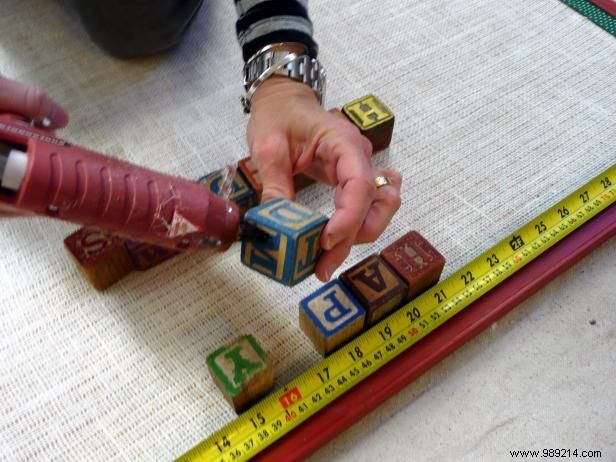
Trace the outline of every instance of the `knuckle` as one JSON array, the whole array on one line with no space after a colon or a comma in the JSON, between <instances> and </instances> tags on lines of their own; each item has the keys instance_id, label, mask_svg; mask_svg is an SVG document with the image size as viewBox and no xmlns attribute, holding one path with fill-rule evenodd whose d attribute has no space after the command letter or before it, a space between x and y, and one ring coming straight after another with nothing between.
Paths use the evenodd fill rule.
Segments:
<instances>
[{"instance_id":1,"label":"knuckle","mask_svg":"<svg viewBox=\"0 0 616 462\"><path fill-rule=\"evenodd\" d=\"M355 177L355 181L358 187L363 191L371 198L375 195L377 190L376 186L374 182L374 178L365 175L363 176Z\"/></svg>"},{"instance_id":2,"label":"knuckle","mask_svg":"<svg viewBox=\"0 0 616 462\"><path fill-rule=\"evenodd\" d=\"M393 207L394 213L398 211L400 208L402 203L400 194L396 194L396 195L393 201Z\"/></svg>"},{"instance_id":3,"label":"knuckle","mask_svg":"<svg viewBox=\"0 0 616 462\"><path fill-rule=\"evenodd\" d=\"M390 187L382 189L386 189L385 194L384 200L389 206L389 208L395 212L400 208L401 204L401 198L400 194L398 190Z\"/></svg>"},{"instance_id":4,"label":"knuckle","mask_svg":"<svg viewBox=\"0 0 616 462\"><path fill-rule=\"evenodd\" d=\"M283 197L291 200L295 200L295 195L293 190L286 185L282 183L272 182L267 182L263 184L262 199L262 203L266 202L273 199Z\"/></svg>"},{"instance_id":5,"label":"knuckle","mask_svg":"<svg viewBox=\"0 0 616 462\"><path fill-rule=\"evenodd\" d=\"M373 146L369 139L365 136L360 134L361 139L360 142L362 145L362 149L368 159L372 159L371 158L373 151Z\"/></svg>"},{"instance_id":6,"label":"knuckle","mask_svg":"<svg viewBox=\"0 0 616 462\"><path fill-rule=\"evenodd\" d=\"M390 170L392 171L388 172L388 175L392 181L395 185L401 185L402 181L402 175L398 172L394 170Z\"/></svg>"},{"instance_id":7,"label":"knuckle","mask_svg":"<svg viewBox=\"0 0 616 462\"><path fill-rule=\"evenodd\" d=\"M284 137L280 134L276 132L271 132L256 139L252 145L251 150L252 155L257 161L266 162L277 160L283 150Z\"/></svg>"}]
</instances>

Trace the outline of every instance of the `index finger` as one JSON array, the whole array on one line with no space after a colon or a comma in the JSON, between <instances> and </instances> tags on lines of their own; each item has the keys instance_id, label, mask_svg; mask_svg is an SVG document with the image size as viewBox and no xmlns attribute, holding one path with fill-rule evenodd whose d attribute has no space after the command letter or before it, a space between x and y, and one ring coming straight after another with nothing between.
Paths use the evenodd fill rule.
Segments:
<instances>
[{"instance_id":1,"label":"index finger","mask_svg":"<svg viewBox=\"0 0 616 462\"><path fill-rule=\"evenodd\" d=\"M0 76L0 112L10 112L28 117L33 120L40 121L45 118L49 120L51 124L50 128L61 128L67 125L68 121L68 114L44 92L39 88L31 86Z\"/></svg>"}]
</instances>

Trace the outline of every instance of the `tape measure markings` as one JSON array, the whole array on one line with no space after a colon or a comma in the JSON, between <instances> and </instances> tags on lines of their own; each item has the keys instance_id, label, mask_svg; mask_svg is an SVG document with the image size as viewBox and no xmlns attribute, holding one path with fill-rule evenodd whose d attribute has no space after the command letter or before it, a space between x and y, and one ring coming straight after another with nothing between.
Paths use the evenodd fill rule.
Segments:
<instances>
[{"instance_id":1,"label":"tape measure markings","mask_svg":"<svg viewBox=\"0 0 616 462\"><path fill-rule=\"evenodd\" d=\"M300 424L343 393L387 363L486 293L493 287L522 268L537 256L616 201L616 164L541 214L454 273L351 341L334 353L308 369L282 389L272 394L183 455L177 460L182 462L205 461L234 461L247 460Z\"/></svg>"}]
</instances>

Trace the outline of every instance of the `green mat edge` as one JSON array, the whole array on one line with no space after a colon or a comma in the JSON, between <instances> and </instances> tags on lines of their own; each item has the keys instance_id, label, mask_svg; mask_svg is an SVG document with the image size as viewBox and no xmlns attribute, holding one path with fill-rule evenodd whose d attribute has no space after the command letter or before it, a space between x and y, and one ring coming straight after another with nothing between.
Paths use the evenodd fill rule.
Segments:
<instances>
[{"instance_id":1,"label":"green mat edge","mask_svg":"<svg viewBox=\"0 0 616 462\"><path fill-rule=\"evenodd\" d=\"M584 16L597 25L602 28L615 37L616 37L616 18L607 12L588 0L560 0L568 6Z\"/></svg>"}]
</instances>

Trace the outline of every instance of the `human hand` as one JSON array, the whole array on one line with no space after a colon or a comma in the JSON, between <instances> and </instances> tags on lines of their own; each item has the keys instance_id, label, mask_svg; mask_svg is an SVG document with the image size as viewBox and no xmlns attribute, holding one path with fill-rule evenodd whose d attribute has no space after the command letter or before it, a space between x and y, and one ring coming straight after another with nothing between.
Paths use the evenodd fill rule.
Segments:
<instances>
[{"instance_id":1,"label":"human hand","mask_svg":"<svg viewBox=\"0 0 616 462\"><path fill-rule=\"evenodd\" d=\"M66 126L68 122L68 116L65 110L44 93L41 89L18 82L4 77L0 75L0 113L11 113L18 114L40 123L46 118L50 123L44 128L62 128Z\"/></svg>"},{"instance_id":2,"label":"human hand","mask_svg":"<svg viewBox=\"0 0 616 462\"><path fill-rule=\"evenodd\" d=\"M30 86L4 77L0 75L0 113L11 113L23 116L36 122L42 124L45 119L49 122L44 124L46 129L61 128L67 125L68 121L68 116L65 110L62 108L37 87ZM21 215L11 210L2 210L0 207L0 217L12 217Z\"/></svg>"},{"instance_id":3,"label":"human hand","mask_svg":"<svg viewBox=\"0 0 616 462\"><path fill-rule=\"evenodd\" d=\"M337 111L325 111L319 104L313 92L308 86L284 77L275 76L266 80L254 94L251 104L251 116L247 130L250 151L263 183L262 202L279 197L294 199L293 175L301 172L317 180L336 187L334 202L336 209L321 234L320 242L323 252L316 266L315 272L320 281L327 281L348 255L353 244L371 242L377 239L389 223L400 205L401 175L393 170L378 171L371 163L372 146L353 124ZM375 176L383 175L390 178L392 184L376 189Z\"/></svg>"}]
</instances>

